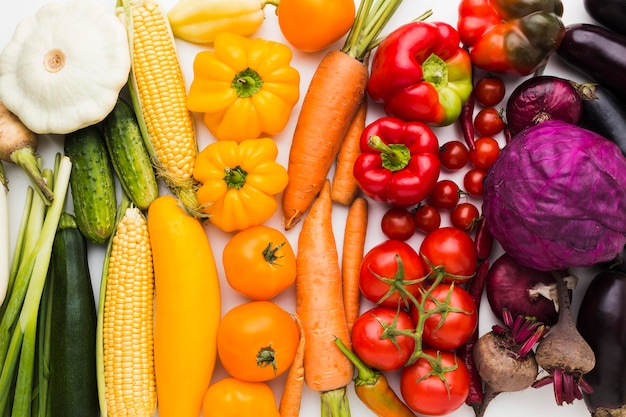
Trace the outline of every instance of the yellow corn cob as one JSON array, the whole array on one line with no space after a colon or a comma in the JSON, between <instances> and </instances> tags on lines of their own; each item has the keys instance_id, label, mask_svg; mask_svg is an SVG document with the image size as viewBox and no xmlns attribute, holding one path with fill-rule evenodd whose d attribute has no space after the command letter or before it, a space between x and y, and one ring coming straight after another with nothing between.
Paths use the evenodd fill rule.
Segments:
<instances>
[{"instance_id":1,"label":"yellow corn cob","mask_svg":"<svg viewBox=\"0 0 626 417\"><path fill-rule=\"evenodd\" d=\"M164 12L156 0L123 0L123 6L118 14L125 21L128 29L132 60L131 78L133 101L146 141L156 165L158 174L187 207L195 211L197 204L195 193L197 187L192 175L198 148L192 115L186 106L187 96L186 86L170 25Z\"/></svg>"},{"instance_id":2,"label":"yellow corn cob","mask_svg":"<svg viewBox=\"0 0 626 417\"><path fill-rule=\"evenodd\" d=\"M156 389L153 348L154 275L153 271L152 254L146 220L140 210L135 207L129 207L125 211L117 226L112 242L105 276L106 280L102 326L103 364L105 409L102 414L109 417L124 416L152 416L156 409Z\"/></svg>"}]
</instances>

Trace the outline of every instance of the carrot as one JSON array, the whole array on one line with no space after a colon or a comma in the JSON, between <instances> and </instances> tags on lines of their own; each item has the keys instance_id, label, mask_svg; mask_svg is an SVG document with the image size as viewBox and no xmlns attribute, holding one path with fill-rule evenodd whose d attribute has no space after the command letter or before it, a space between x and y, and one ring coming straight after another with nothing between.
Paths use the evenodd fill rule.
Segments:
<instances>
[{"instance_id":1,"label":"carrot","mask_svg":"<svg viewBox=\"0 0 626 417\"><path fill-rule=\"evenodd\" d=\"M364 98L350 124L347 132L341 144L338 152L336 164L331 186L331 197L333 201L347 206L351 204L358 194L359 188L353 174L354 163L357 157L360 153L360 138L365 126L367 111L367 99Z\"/></svg>"},{"instance_id":2,"label":"carrot","mask_svg":"<svg viewBox=\"0 0 626 417\"><path fill-rule=\"evenodd\" d=\"M297 275L295 288L296 294L296 313L302 321L306 341L304 353L304 376L306 385L312 390L320 393L323 410L333 410L326 416L349 416L349 408L345 388L353 379L353 366L349 359L336 347L334 340L337 336L349 347L350 339L343 302L341 276L338 253L332 227L332 202L330 198L330 181L326 180L318 197L304 221L299 235L296 265Z\"/></svg>"},{"instance_id":3,"label":"carrot","mask_svg":"<svg viewBox=\"0 0 626 417\"><path fill-rule=\"evenodd\" d=\"M293 316L299 328L300 334L300 339L296 353L288 374L282 394L279 406L279 411L280 417L299 417L301 404L304 381L304 351L306 344L306 340L304 334L304 330L300 318L296 315Z\"/></svg>"},{"instance_id":4,"label":"carrot","mask_svg":"<svg viewBox=\"0 0 626 417\"><path fill-rule=\"evenodd\" d=\"M341 50L330 51L323 57L315 71L303 101L292 140L287 168L289 176L289 182L283 193L282 206L285 230L291 229L304 215L321 189L336 158L342 141L365 96L368 77L367 65L363 62L368 53L378 43L376 38L402 0L364 0L360 3L354 23Z\"/></svg>"},{"instance_id":5,"label":"carrot","mask_svg":"<svg viewBox=\"0 0 626 417\"><path fill-rule=\"evenodd\" d=\"M359 61L340 51L332 51L323 58L312 79L304 99L294 133L288 163L289 182L283 194L282 205L285 224L285 229L289 230L300 220L319 192L337 155L341 143L364 95L368 76L367 68ZM326 108L323 112L317 109Z\"/></svg>"},{"instance_id":6,"label":"carrot","mask_svg":"<svg viewBox=\"0 0 626 417\"><path fill-rule=\"evenodd\" d=\"M152 248L156 293L154 340L154 353L158 408L160 417L197 417L200 413L204 396L212 377L217 355L217 331L221 314L218 272L210 244L204 229L198 219L189 215L175 197L164 195L155 199L148 209L148 229Z\"/></svg>"},{"instance_id":7,"label":"carrot","mask_svg":"<svg viewBox=\"0 0 626 417\"><path fill-rule=\"evenodd\" d=\"M347 216L344 235L342 258L342 277L344 306L348 327L351 332L352 326L359 315L360 305L360 292L359 285L360 267L364 252L364 248L368 221L368 204L366 199L362 197L357 197L350 206Z\"/></svg>"}]
</instances>

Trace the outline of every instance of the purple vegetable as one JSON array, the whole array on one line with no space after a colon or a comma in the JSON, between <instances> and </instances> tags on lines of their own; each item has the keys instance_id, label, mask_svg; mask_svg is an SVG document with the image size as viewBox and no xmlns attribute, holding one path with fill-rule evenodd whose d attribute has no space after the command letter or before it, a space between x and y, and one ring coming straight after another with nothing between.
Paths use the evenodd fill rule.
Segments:
<instances>
[{"instance_id":1,"label":"purple vegetable","mask_svg":"<svg viewBox=\"0 0 626 417\"><path fill-rule=\"evenodd\" d=\"M506 308L514 316L523 316L534 317L539 321L549 325L555 324L558 317L556 306L556 281L551 273L546 271L541 271L522 265L509 255L505 253L498 258L492 265L487 275L486 288L487 298L492 311L496 317L502 319L502 311Z\"/></svg>"},{"instance_id":2,"label":"purple vegetable","mask_svg":"<svg viewBox=\"0 0 626 417\"><path fill-rule=\"evenodd\" d=\"M584 267L614 259L622 250L626 241L626 159L614 143L591 131L560 121L546 121L530 128L515 136L501 151L497 159L485 178L483 212L489 230L505 251L522 264L540 270L561 270L576 266Z\"/></svg>"},{"instance_id":3,"label":"purple vegetable","mask_svg":"<svg viewBox=\"0 0 626 417\"><path fill-rule=\"evenodd\" d=\"M585 404L592 415L598 417L606 415L626 415L626 347L626 286L626 274L617 270L603 269L591 281L585 293L581 303L577 319L577 327L581 335L589 344L596 356L596 365L584 378L594 390L590 393L584 393Z\"/></svg>"},{"instance_id":4,"label":"purple vegetable","mask_svg":"<svg viewBox=\"0 0 626 417\"><path fill-rule=\"evenodd\" d=\"M550 330L537 346L535 353L535 358L539 366L547 371L548 375L536 381L532 386L538 388L548 385L552 385L557 405L570 404L577 400L583 399L584 393L589 393L593 390L583 377L595 367L595 354L588 343L584 339L577 330L572 313L569 292L562 274L558 272L553 272L557 282L559 317L556 325L552 326Z\"/></svg>"},{"instance_id":5,"label":"purple vegetable","mask_svg":"<svg viewBox=\"0 0 626 417\"><path fill-rule=\"evenodd\" d=\"M476 416L481 417L485 414L486 408L493 399L502 392L512 392L521 391L532 386L538 375L539 367L532 349L544 336L548 329L544 324L530 318L521 316L514 317L505 309L502 313L504 325L494 325L491 331L481 336L475 344L473 354L477 370L485 384L483 400L480 404L474 406Z\"/></svg>"},{"instance_id":6,"label":"purple vegetable","mask_svg":"<svg viewBox=\"0 0 626 417\"><path fill-rule=\"evenodd\" d=\"M507 102L506 115L508 127L513 135L539 123L549 120L559 120L573 124L578 124L582 116L582 101L575 87L567 80L554 76L542 75L530 78L519 84L511 94Z\"/></svg>"}]
</instances>

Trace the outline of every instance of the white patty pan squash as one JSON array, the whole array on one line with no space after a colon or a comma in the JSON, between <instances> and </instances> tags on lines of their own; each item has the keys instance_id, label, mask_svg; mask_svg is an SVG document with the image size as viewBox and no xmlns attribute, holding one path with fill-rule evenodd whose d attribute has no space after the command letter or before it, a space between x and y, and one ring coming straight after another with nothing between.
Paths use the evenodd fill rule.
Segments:
<instances>
[{"instance_id":1,"label":"white patty pan squash","mask_svg":"<svg viewBox=\"0 0 626 417\"><path fill-rule=\"evenodd\" d=\"M116 16L113 10L109 11L93 0L65 0L44 5L34 14L19 22L12 37L0 55L0 101L32 131L39 134L66 134L101 121L112 111L121 90L127 82L131 65L130 51L125 26Z\"/></svg>"}]
</instances>

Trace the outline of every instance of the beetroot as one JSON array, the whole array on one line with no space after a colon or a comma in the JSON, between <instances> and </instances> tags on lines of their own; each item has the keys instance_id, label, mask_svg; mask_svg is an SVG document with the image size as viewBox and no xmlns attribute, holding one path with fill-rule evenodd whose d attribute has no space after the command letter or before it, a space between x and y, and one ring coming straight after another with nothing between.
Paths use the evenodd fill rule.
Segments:
<instances>
[{"instance_id":1,"label":"beetroot","mask_svg":"<svg viewBox=\"0 0 626 417\"><path fill-rule=\"evenodd\" d=\"M505 326L495 325L492 330L479 338L474 347L473 355L476 367L485 384L483 401L475 410L477 417L482 417L490 401L502 392L514 392L523 390L532 386L538 376L538 366L532 349L545 333L547 328L544 324L527 317L517 316L514 320L509 311L505 309L502 313Z\"/></svg>"},{"instance_id":2,"label":"beetroot","mask_svg":"<svg viewBox=\"0 0 626 417\"><path fill-rule=\"evenodd\" d=\"M538 388L549 384L553 385L556 403L561 406L564 402L569 404L576 400L583 399L583 392L591 392L591 386L584 380L583 376L595 367L595 353L577 330L571 310L570 303L570 296L562 274L554 273L557 283L559 315L557 324L553 326L537 347L535 356L540 367L547 371L549 375L537 381L533 386Z\"/></svg>"}]
</instances>

